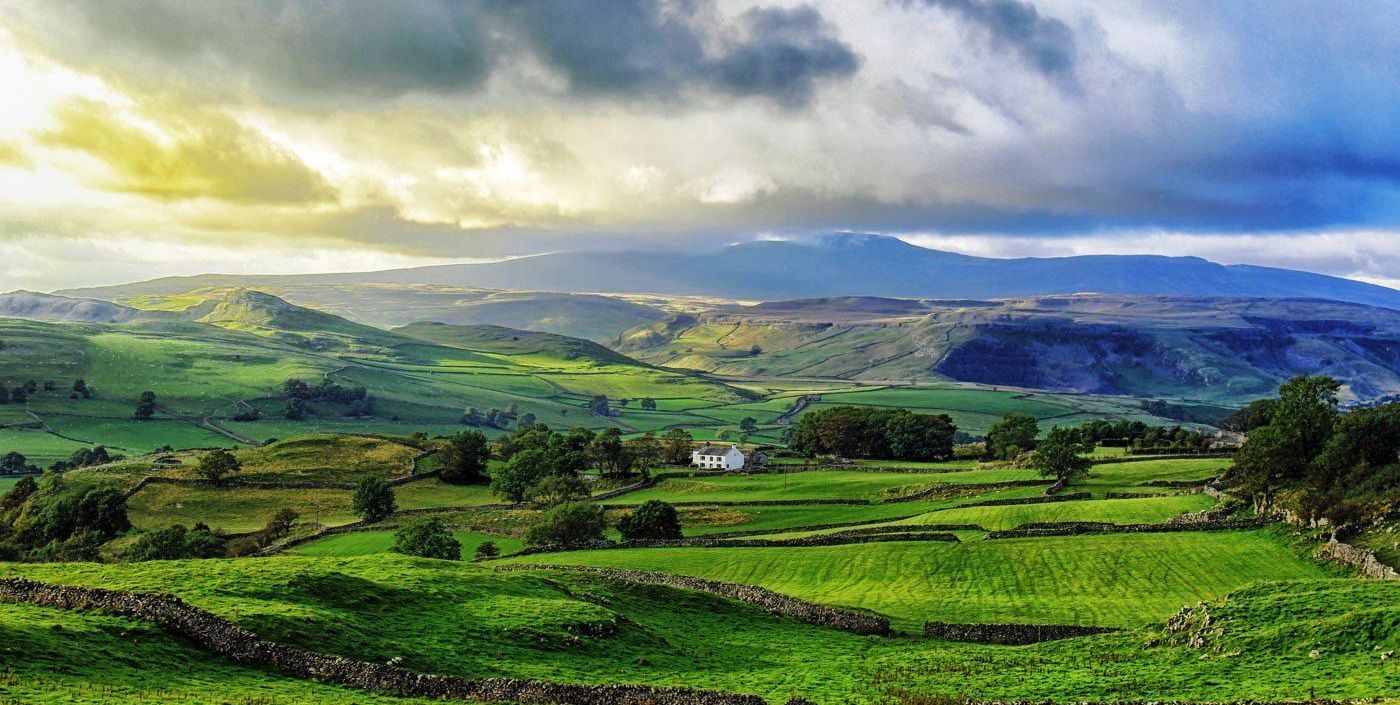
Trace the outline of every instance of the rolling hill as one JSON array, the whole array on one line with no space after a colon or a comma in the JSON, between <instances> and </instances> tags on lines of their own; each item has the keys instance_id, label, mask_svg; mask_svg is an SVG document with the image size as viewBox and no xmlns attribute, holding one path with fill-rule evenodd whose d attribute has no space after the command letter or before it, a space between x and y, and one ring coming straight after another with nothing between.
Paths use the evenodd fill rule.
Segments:
<instances>
[{"instance_id":1,"label":"rolling hill","mask_svg":"<svg viewBox=\"0 0 1400 705\"><path fill-rule=\"evenodd\" d=\"M468 286L535 291L546 281L553 291L704 295L756 300L857 295L905 298L963 298L986 299L1091 292L1116 294L1320 298L1400 309L1400 291L1352 280L1292 270L1243 265L1222 265L1194 257L1132 256L1103 255L1050 258L991 259L921 248L890 236L837 234L810 241L759 241L733 245L714 252L690 253L653 251L552 253L483 264L447 265L375 272L251 277L223 275L166 278L122 286L64 292L72 295L109 299L136 295L175 294L202 287L376 284Z\"/></svg>"},{"instance_id":2,"label":"rolling hill","mask_svg":"<svg viewBox=\"0 0 1400 705\"><path fill-rule=\"evenodd\" d=\"M801 300L717 307L707 313L679 314L624 334L617 345L622 352L655 364L735 375L804 376L870 380L950 380L1063 391L1194 398L1228 402L1271 393L1279 382L1298 374L1329 374L1345 382L1352 398L1369 399L1400 392L1400 312L1385 308L1318 300L1159 296L1076 295L985 301L908 300L858 297Z\"/></svg>"}]
</instances>

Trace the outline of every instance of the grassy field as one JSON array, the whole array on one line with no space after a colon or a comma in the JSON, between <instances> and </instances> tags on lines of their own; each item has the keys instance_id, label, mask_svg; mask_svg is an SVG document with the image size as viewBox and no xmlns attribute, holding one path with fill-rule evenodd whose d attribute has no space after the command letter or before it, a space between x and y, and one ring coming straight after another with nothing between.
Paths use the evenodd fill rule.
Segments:
<instances>
[{"instance_id":1,"label":"grassy field","mask_svg":"<svg viewBox=\"0 0 1400 705\"><path fill-rule=\"evenodd\" d=\"M925 620L1134 626L1164 618L1183 604L1214 598L1257 581L1320 577L1322 570L1300 559L1271 532L1259 530L1215 533L1120 534L946 543L883 543L804 548L724 549L624 549L529 556L511 562L610 566L662 571L757 585L818 602L869 609L889 616L904 629L917 629Z\"/></svg>"},{"instance_id":2,"label":"grassy field","mask_svg":"<svg viewBox=\"0 0 1400 705\"><path fill-rule=\"evenodd\" d=\"M169 591L278 641L371 661L400 655L409 669L474 677L498 676L694 686L760 694L775 704L800 695L824 704L916 703L915 697L941 696L1036 700L1178 700L1303 699L1313 687L1318 697L1397 696L1393 667L1378 661L1375 651L1397 648L1395 605L1400 585L1349 580L1313 580L1246 588L1213 606L1221 631L1207 651L1172 644L1143 648L1161 629L1020 647L998 647L893 638L860 637L808 625L708 595L653 586L633 586L562 573L496 573L480 567L381 555L336 559L308 557L121 565L0 565L0 575L20 574L51 581L125 589ZM7 669L0 686L17 702L227 702L231 691L260 703L390 702L383 699L224 664L144 625L101 615L0 604L0 647ZM605 636L576 636L579 625L616 624Z\"/></svg>"},{"instance_id":3,"label":"grassy field","mask_svg":"<svg viewBox=\"0 0 1400 705\"><path fill-rule=\"evenodd\" d=\"M302 521L317 521L328 524L341 524L356 520L351 507L351 491L324 489L272 489L241 487L196 487L177 485L153 484L143 489L128 500L130 519L137 528L146 529L180 523L189 526L202 522L214 528L232 532L244 532L260 529L281 509L290 508L299 512Z\"/></svg>"},{"instance_id":4,"label":"grassy field","mask_svg":"<svg viewBox=\"0 0 1400 705\"><path fill-rule=\"evenodd\" d=\"M854 499L873 501L911 493L939 483L973 484L1042 479L1034 471L1013 469L1005 470L998 469L936 474L834 470L823 470L789 473L664 479L651 488L619 497L616 501L620 503L638 503L648 500L678 501L737 502L771 500Z\"/></svg>"}]
</instances>

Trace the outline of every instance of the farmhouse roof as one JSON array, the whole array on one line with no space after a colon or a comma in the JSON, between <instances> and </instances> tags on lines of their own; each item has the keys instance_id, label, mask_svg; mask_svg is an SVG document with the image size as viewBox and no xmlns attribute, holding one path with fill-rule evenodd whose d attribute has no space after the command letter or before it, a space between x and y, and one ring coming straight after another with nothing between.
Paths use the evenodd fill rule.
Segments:
<instances>
[{"instance_id":1,"label":"farmhouse roof","mask_svg":"<svg viewBox=\"0 0 1400 705\"><path fill-rule=\"evenodd\" d=\"M697 454L714 456L723 455L729 452L734 446L705 445L700 447L696 451Z\"/></svg>"}]
</instances>

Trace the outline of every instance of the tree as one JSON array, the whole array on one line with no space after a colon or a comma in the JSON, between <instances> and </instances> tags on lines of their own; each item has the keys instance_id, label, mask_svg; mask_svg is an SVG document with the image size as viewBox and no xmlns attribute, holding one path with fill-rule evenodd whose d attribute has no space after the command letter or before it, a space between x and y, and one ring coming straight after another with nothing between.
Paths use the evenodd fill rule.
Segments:
<instances>
[{"instance_id":1,"label":"tree","mask_svg":"<svg viewBox=\"0 0 1400 705\"><path fill-rule=\"evenodd\" d=\"M1093 451L1093 445L1083 443L1076 432L1069 428L1060 427L1051 429L1046 439L1037 445L1031 465L1045 476L1056 478L1059 483L1064 484L1075 478L1086 476L1091 466L1091 460L1081 454Z\"/></svg>"},{"instance_id":2,"label":"tree","mask_svg":"<svg viewBox=\"0 0 1400 705\"><path fill-rule=\"evenodd\" d=\"M639 403L641 408L645 410L656 410L658 406L654 398L642 398Z\"/></svg>"},{"instance_id":3,"label":"tree","mask_svg":"<svg viewBox=\"0 0 1400 705\"><path fill-rule=\"evenodd\" d=\"M580 503L567 503L556 506L545 513L540 522L533 526L526 533L526 544L533 547L546 546L557 546L565 548L572 548L603 540L606 523L603 509L595 505Z\"/></svg>"},{"instance_id":4,"label":"tree","mask_svg":"<svg viewBox=\"0 0 1400 705\"><path fill-rule=\"evenodd\" d=\"M1242 493L1252 498L1257 506L1262 508L1271 505L1278 489L1291 481L1304 478L1332 436L1338 417L1336 406L1340 383L1327 376L1298 376L1281 385L1277 402L1273 405L1266 424L1255 428L1236 454L1232 475Z\"/></svg>"},{"instance_id":5,"label":"tree","mask_svg":"<svg viewBox=\"0 0 1400 705\"><path fill-rule=\"evenodd\" d=\"M486 425L486 419L476 407L468 407L462 416L460 421L462 425L472 426L477 427Z\"/></svg>"},{"instance_id":6,"label":"tree","mask_svg":"<svg viewBox=\"0 0 1400 705\"><path fill-rule=\"evenodd\" d=\"M391 550L398 553L422 557L449 560L460 560L462 547L444 522L440 517L429 517L412 522L397 530Z\"/></svg>"},{"instance_id":7,"label":"tree","mask_svg":"<svg viewBox=\"0 0 1400 705\"><path fill-rule=\"evenodd\" d=\"M307 413L307 405L301 398L293 397L288 399L285 406L284 417L289 420L300 420L304 419Z\"/></svg>"},{"instance_id":8,"label":"tree","mask_svg":"<svg viewBox=\"0 0 1400 705\"><path fill-rule=\"evenodd\" d=\"M653 431L648 431L633 441L624 449L630 454L632 468L641 474L644 478L650 476L650 470L661 460L663 452L662 444L657 440Z\"/></svg>"},{"instance_id":9,"label":"tree","mask_svg":"<svg viewBox=\"0 0 1400 705\"><path fill-rule=\"evenodd\" d=\"M474 553L476 559L489 559L498 557L501 553L494 541L488 540L478 544Z\"/></svg>"},{"instance_id":10,"label":"tree","mask_svg":"<svg viewBox=\"0 0 1400 705\"><path fill-rule=\"evenodd\" d=\"M621 430L614 427L605 430L594 437L590 445L589 454L602 472L606 474L619 474L621 470L620 465L623 447Z\"/></svg>"},{"instance_id":11,"label":"tree","mask_svg":"<svg viewBox=\"0 0 1400 705\"><path fill-rule=\"evenodd\" d=\"M0 404L7 404L10 400L10 393L9 389L2 384L0 384Z\"/></svg>"},{"instance_id":12,"label":"tree","mask_svg":"<svg viewBox=\"0 0 1400 705\"><path fill-rule=\"evenodd\" d=\"M393 489L386 481L381 478L371 476L363 479L359 484L353 496L353 508L356 514L369 523L383 520L395 512L397 508Z\"/></svg>"},{"instance_id":13,"label":"tree","mask_svg":"<svg viewBox=\"0 0 1400 705\"><path fill-rule=\"evenodd\" d=\"M755 344L750 348L749 352L750 356L756 356L761 355L763 351L760 346Z\"/></svg>"},{"instance_id":14,"label":"tree","mask_svg":"<svg viewBox=\"0 0 1400 705\"><path fill-rule=\"evenodd\" d=\"M604 395L595 395L589 400L588 407L591 412L597 415L605 417L611 416L612 412L609 403L608 397Z\"/></svg>"},{"instance_id":15,"label":"tree","mask_svg":"<svg viewBox=\"0 0 1400 705\"><path fill-rule=\"evenodd\" d=\"M91 389L87 385L84 379L77 379L72 386L72 390L80 395L85 399L91 399L93 394Z\"/></svg>"},{"instance_id":16,"label":"tree","mask_svg":"<svg viewBox=\"0 0 1400 705\"><path fill-rule=\"evenodd\" d=\"M1037 420L1032 416L1015 413L1007 413L988 430L986 445L989 458L999 460L1011 460L1024 451L1033 449L1039 432Z\"/></svg>"},{"instance_id":17,"label":"tree","mask_svg":"<svg viewBox=\"0 0 1400 705\"><path fill-rule=\"evenodd\" d=\"M618 523L618 528L624 540L663 540L678 539L682 537L681 526L676 509L670 504L657 500L648 500L631 513L623 517Z\"/></svg>"},{"instance_id":18,"label":"tree","mask_svg":"<svg viewBox=\"0 0 1400 705\"><path fill-rule=\"evenodd\" d=\"M532 426L536 423L536 416L532 413L527 412L527 413L522 414L518 417L517 426L518 428Z\"/></svg>"},{"instance_id":19,"label":"tree","mask_svg":"<svg viewBox=\"0 0 1400 705\"><path fill-rule=\"evenodd\" d=\"M231 474L241 471L241 464L235 456L227 450L219 449L202 456L196 471L200 476L216 484L221 483Z\"/></svg>"},{"instance_id":20,"label":"tree","mask_svg":"<svg viewBox=\"0 0 1400 705\"><path fill-rule=\"evenodd\" d=\"M280 538L290 533L300 514L289 508L283 508L278 511L265 525L262 531L270 539Z\"/></svg>"},{"instance_id":21,"label":"tree","mask_svg":"<svg viewBox=\"0 0 1400 705\"><path fill-rule=\"evenodd\" d=\"M742 432L747 433L751 433L755 431L757 427L757 421L752 417L745 417L740 422L739 427Z\"/></svg>"},{"instance_id":22,"label":"tree","mask_svg":"<svg viewBox=\"0 0 1400 705\"><path fill-rule=\"evenodd\" d=\"M490 457L489 441L484 433L477 431L463 431L450 439L444 454L440 477L445 482L452 484L465 484L479 482L484 479Z\"/></svg>"},{"instance_id":23,"label":"tree","mask_svg":"<svg viewBox=\"0 0 1400 705\"><path fill-rule=\"evenodd\" d=\"M519 503L524 501L533 487L542 479L551 474L552 462L546 450L532 448L516 453L494 476L490 485L493 491L512 502Z\"/></svg>"},{"instance_id":24,"label":"tree","mask_svg":"<svg viewBox=\"0 0 1400 705\"><path fill-rule=\"evenodd\" d=\"M30 472L31 468L27 461L27 457L20 453L12 451L0 458L0 473L9 474L22 474Z\"/></svg>"},{"instance_id":25,"label":"tree","mask_svg":"<svg viewBox=\"0 0 1400 705\"><path fill-rule=\"evenodd\" d=\"M154 392L146 391L141 393L138 403L134 412L134 417L143 420L151 418L154 414L156 396Z\"/></svg>"},{"instance_id":26,"label":"tree","mask_svg":"<svg viewBox=\"0 0 1400 705\"><path fill-rule=\"evenodd\" d=\"M693 436L683 429L678 428L667 431L664 437L665 442L663 452L664 461L669 464L676 465L683 465L689 463L691 459Z\"/></svg>"},{"instance_id":27,"label":"tree","mask_svg":"<svg viewBox=\"0 0 1400 705\"><path fill-rule=\"evenodd\" d=\"M1269 423L1274 409L1277 404L1277 399L1270 398L1257 400L1252 402L1242 409L1238 410L1221 420L1218 425L1222 430L1240 433L1248 433Z\"/></svg>"},{"instance_id":28,"label":"tree","mask_svg":"<svg viewBox=\"0 0 1400 705\"><path fill-rule=\"evenodd\" d=\"M591 494L585 481L576 476L560 475L552 475L543 478L533 485L528 492L528 498L535 504L546 508L565 503L586 500Z\"/></svg>"}]
</instances>

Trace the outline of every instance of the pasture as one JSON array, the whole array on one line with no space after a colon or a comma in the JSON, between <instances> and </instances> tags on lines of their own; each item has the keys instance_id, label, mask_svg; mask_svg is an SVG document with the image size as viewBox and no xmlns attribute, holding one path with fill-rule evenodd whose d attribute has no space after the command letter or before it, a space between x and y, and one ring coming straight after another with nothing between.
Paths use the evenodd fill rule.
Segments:
<instances>
[{"instance_id":1,"label":"pasture","mask_svg":"<svg viewBox=\"0 0 1400 705\"><path fill-rule=\"evenodd\" d=\"M936 542L880 543L798 548L683 548L603 550L528 556L508 562L601 566L653 570L756 585L820 603L868 609L888 616L901 628L915 631L924 621L1041 623L1131 627L1166 618L1182 605L1213 598L1260 581L1323 577L1322 569L1297 557L1281 539L1267 530L1154 534L1116 534L944 543Z\"/></svg>"},{"instance_id":2,"label":"pasture","mask_svg":"<svg viewBox=\"0 0 1400 705\"><path fill-rule=\"evenodd\" d=\"M1389 671L1378 666L1374 649L1397 648L1395 637L1367 634L1399 596L1400 586L1349 580L1311 580L1248 588L1212 605L1229 658L1175 644L1144 649L1146 639L1163 634L1159 623L1139 631L1016 648L896 638L859 637L769 614L755 607L685 590L617 583L585 575L550 572L495 572L483 567L380 554L348 558L287 557L228 561L176 561L128 565L8 564L0 573L71 584L174 593L193 605L218 613L268 638L353 658L377 660L392 652L412 670L475 677L520 677L570 681L684 685L758 694L775 704L800 694L820 703L888 703L892 689L912 697L962 697L974 693L990 698L1034 700L1187 700L1300 699L1313 687L1319 697L1345 698L1394 693ZM382 698L232 666L146 626L104 615L0 604L0 628L7 636L7 694L22 699L148 703L151 690L163 692L162 702L193 703L221 699L219 688L248 687L278 703L389 702ZM580 625L606 625L616 628L579 637ZM116 650L143 659L103 657ZM131 679L93 689L115 677Z\"/></svg>"}]
</instances>

